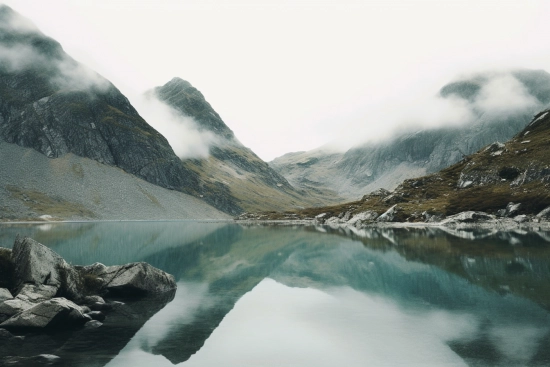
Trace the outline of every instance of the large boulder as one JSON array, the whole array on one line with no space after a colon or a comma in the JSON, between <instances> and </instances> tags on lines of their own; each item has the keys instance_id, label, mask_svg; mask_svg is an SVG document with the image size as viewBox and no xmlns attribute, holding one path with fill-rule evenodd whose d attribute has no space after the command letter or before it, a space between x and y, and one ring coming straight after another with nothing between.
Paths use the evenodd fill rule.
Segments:
<instances>
[{"instance_id":1,"label":"large boulder","mask_svg":"<svg viewBox=\"0 0 550 367\"><path fill-rule=\"evenodd\" d=\"M13 287L14 275L14 264L12 260L12 250L5 248L0 248L0 288L5 288L10 289Z\"/></svg>"},{"instance_id":2,"label":"large boulder","mask_svg":"<svg viewBox=\"0 0 550 367\"><path fill-rule=\"evenodd\" d=\"M40 303L13 316L7 320L0 324L0 327L8 329L15 329L50 328L59 325L67 326L65 325L83 324L91 319L89 316L85 315L81 307L63 297L51 299Z\"/></svg>"},{"instance_id":3,"label":"large boulder","mask_svg":"<svg viewBox=\"0 0 550 367\"><path fill-rule=\"evenodd\" d=\"M0 288L0 302L2 302L6 300L12 299L14 298L9 290L4 288Z\"/></svg>"},{"instance_id":4,"label":"large boulder","mask_svg":"<svg viewBox=\"0 0 550 367\"><path fill-rule=\"evenodd\" d=\"M62 278L60 271L67 266L66 261L49 248L30 238L17 236L12 251L12 260L15 265L15 286L17 290L21 289L25 283L29 283L38 285L43 284L54 286L59 288L61 286Z\"/></svg>"},{"instance_id":5,"label":"large boulder","mask_svg":"<svg viewBox=\"0 0 550 367\"><path fill-rule=\"evenodd\" d=\"M129 295L142 296L170 291L176 289L176 284L173 276L144 262L139 262L122 265L103 267L99 264L93 264L93 271L87 274L96 276L104 281L104 288L110 293Z\"/></svg>"},{"instance_id":6,"label":"large boulder","mask_svg":"<svg viewBox=\"0 0 550 367\"><path fill-rule=\"evenodd\" d=\"M63 296L73 300L78 301L92 292L97 291L97 288L91 289L87 289L85 282L77 268L70 265L60 256L49 248L30 238L17 236L13 247L12 256L12 260L14 264L14 278L15 288L18 294L24 288L25 284L52 286L56 288L57 295Z\"/></svg>"}]
</instances>

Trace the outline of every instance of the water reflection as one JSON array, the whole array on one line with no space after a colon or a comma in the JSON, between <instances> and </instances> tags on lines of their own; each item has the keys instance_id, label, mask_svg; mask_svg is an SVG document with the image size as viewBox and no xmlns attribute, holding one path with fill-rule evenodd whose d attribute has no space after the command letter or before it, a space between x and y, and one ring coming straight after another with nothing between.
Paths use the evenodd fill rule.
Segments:
<instances>
[{"instance_id":1,"label":"water reflection","mask_svg":"<svg viewBox=\"0 0 550 367\"><path fill-rule=\"evenodd\" d=\"M120 223L54 224L48 229L32 226L0 226L0 242L12 242L16 232L29 235L50 246L73 263L84 264L99 261L110 264L134 261L147 261L175 275L179 286L173 301L147 321L108 365L113 366L170 366L177 364L188 366L366 366L545 366L550 364L550 316L550 234L545 232L502 232L490 230L378 229L357 231L328 228L247 227L224 223L169 222L144 223Z\"/></svg>"}]
</instances>

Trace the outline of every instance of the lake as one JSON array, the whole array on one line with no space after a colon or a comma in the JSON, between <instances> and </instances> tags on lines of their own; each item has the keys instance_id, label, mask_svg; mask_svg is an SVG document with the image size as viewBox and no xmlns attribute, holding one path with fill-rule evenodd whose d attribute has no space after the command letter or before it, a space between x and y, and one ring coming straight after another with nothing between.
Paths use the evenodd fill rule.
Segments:
<instances>
[{"instance_id":1,"label":"lake","mask_svg":"<svg viewBox=\"0 0 550 367\"><path fill-rule=\"evenodd\" d=\"M71 366L240 366L313 366L550 366L550 232L473 230L381 228L357 231L332 229L327 227L242 225L224 222L188 222L113 222L91 223L5 224L0 226L0 246L11 247L17 234L29 236L53 249L71 263L84 265L99 262L109 265L145 261L174 275L179 287L173 298L134 304L141 314L130 323L105 322L94 335L85 337L77 332L64 339L58 336L36 336L36 345L28 353L52 353L71 361Z\"/></svg>"}]
</instances>

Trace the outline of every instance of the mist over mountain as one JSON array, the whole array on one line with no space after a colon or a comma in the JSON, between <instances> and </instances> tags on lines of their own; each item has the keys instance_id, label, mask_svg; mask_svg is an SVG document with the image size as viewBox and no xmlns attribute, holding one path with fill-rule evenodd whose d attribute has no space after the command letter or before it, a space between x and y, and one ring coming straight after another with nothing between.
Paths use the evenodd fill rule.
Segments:
<instances>
[{"instance_id":1,"label":"mist over mountain","mask_svg":"<svg viewBox=\"0 0 550 367\"><path fill-rule=\"evenodd\" d=\"M343 153L326 151L321 148L307 152L287 154L270 162L271 166L299 188L310 186L335 190L340 195L350 199L356 199L379 188L394 189L402 180L437 171L459 161L464 157L491 143L510 139L530 121L534 113L550 103L550 74L541 70L516 70L507 72L482 73L449 83L440 89L437 99L450 101L453 107L448 110L463 117L463 121L444 122L448 113L437 115L443 119L437 124L430 122L438 127L414 129L408 128L389 139L367 143L352 148ZM402 118L406 110L395 113L395 118ZM427 120L433 119L432 111L426 110Z\"/></svg>"},{"instance_id":2,"label":"mist over mountain","mask_svg":"<svg viewBox=\"0 0 550 367\"><path fill-rule=\"evenodd\" d=\"M0 139L7 143L34 150L54 160L70 154L121 169L127 173L161 187L179 191L198 197L222 210L234 214L242 210L232 202L201 186L199 174L185 167L176 155L166 139L143 119L125 96L109 81L77 62L66 54L59 43L43 34L30 22L6 6L0 6L0 117ZM3 175L4 195L9 196L8 186L23 188L33 191L39 190L35 184L29 186L28 182L36 182L37 177L30 167L20 167L26 170L26 184L24 177ZM2 160L17 162L22 151L3 149ZM74 187L75 179L69 172L58 172L57 177L68 178L67 187ZM121 194L129 200L143 194L130 190L121 189ZM100 207L99 212L69 213L82 217L102 217ZM101 184L106 178L99 175L92 180L101 192ZM31 208L29 216L44 214L58 214L62 212L48 213L36 212ZM45 200L55 194L51 190L42 193ZM82 190L92 190L92 187L77 186ZM21 215L21 210L17 209L12 215ZM158 201L151 199L153 206ZM15 182L7 181L10 176Z\"/></svg>"},{"instance_id":3,"label":"mist over mountain","mask_svg":"<svg viewBox=\"0 0 550 367\"><path fill-rule=\"evenodd\" d=\"M323 214L317 220L329 225L344 223L359 228L366 222L381 221L406 222L439 222L443 224L464 222L489 221L498 217L514 224L530 221L537 223L548 220L550 213L550 174L548 144L548 137L550 133L550 109L545 109L536 114L530 121L525 128L504 143L495 142L462 159L457 163L435 173L404 180L392 191L380 189L365 195L359 200L329 207L311 208L291 214L293 219L311 218ZM277 214L269 219L278 219L286 214Z\"/></svg>"},{"instance_id":4,"label":"mist over mountain","mask_svg":"<svg viewBox=\"0 0 550 367\"><path fill-rule=\"evenodd\" d=\"M185 167L199 174L202 182L213 190L217 188L227 188L221 195L230 195L245 211L270 210L286 210L309 206L324 205L337 202L338 198L332 191L320 190L295 189L285 178L275 171L251 150L240 143L231 129L227 126L219 115L206 100L201 92L186 81L179 78L174 78L163 86L157 87L147 93L150 99L161 101L171 112L173 119L168 127L170 144L175 147L181 144L180 140L185 140L185 136L178 134L178 127L192 122L197 132L203 136L209 136L208 155L192 159L182 155L182 161ZM150 119L153 126L157 123L154 119Z\"/></svg>"}]
</instances>

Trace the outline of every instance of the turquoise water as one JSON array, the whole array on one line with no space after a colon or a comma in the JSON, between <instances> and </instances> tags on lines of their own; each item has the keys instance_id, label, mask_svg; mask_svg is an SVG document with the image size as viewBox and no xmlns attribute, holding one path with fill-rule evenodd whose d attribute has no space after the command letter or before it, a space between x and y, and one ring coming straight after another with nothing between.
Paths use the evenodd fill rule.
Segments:
<instances>
[{"instance_id":1,"label":"turquoise water","mask_svg":"<svg viewBox=\"0 0 550 367\"><path fill-rule=\"evenodd\" d=\"M178 283L178 291L170 302L118 336L116 328L108 329L118 339L107 347L100 338L81 342L90 346L71 355L71 365L145 366L463 366L550 366L550 234L542 232L446 231L431 229L376 229L359 232L345 232L323 227L268 227L209 222L109 222L0 226L0 246L10 247L16 234L27 235L48 246L73 264L88 264L98 261L108 265L139 261L146 261L174 275ZM50 353L63 356L68 349L57 346ZM98 356L97 350L109 351Z\"/></svg>"}]
</instances>

